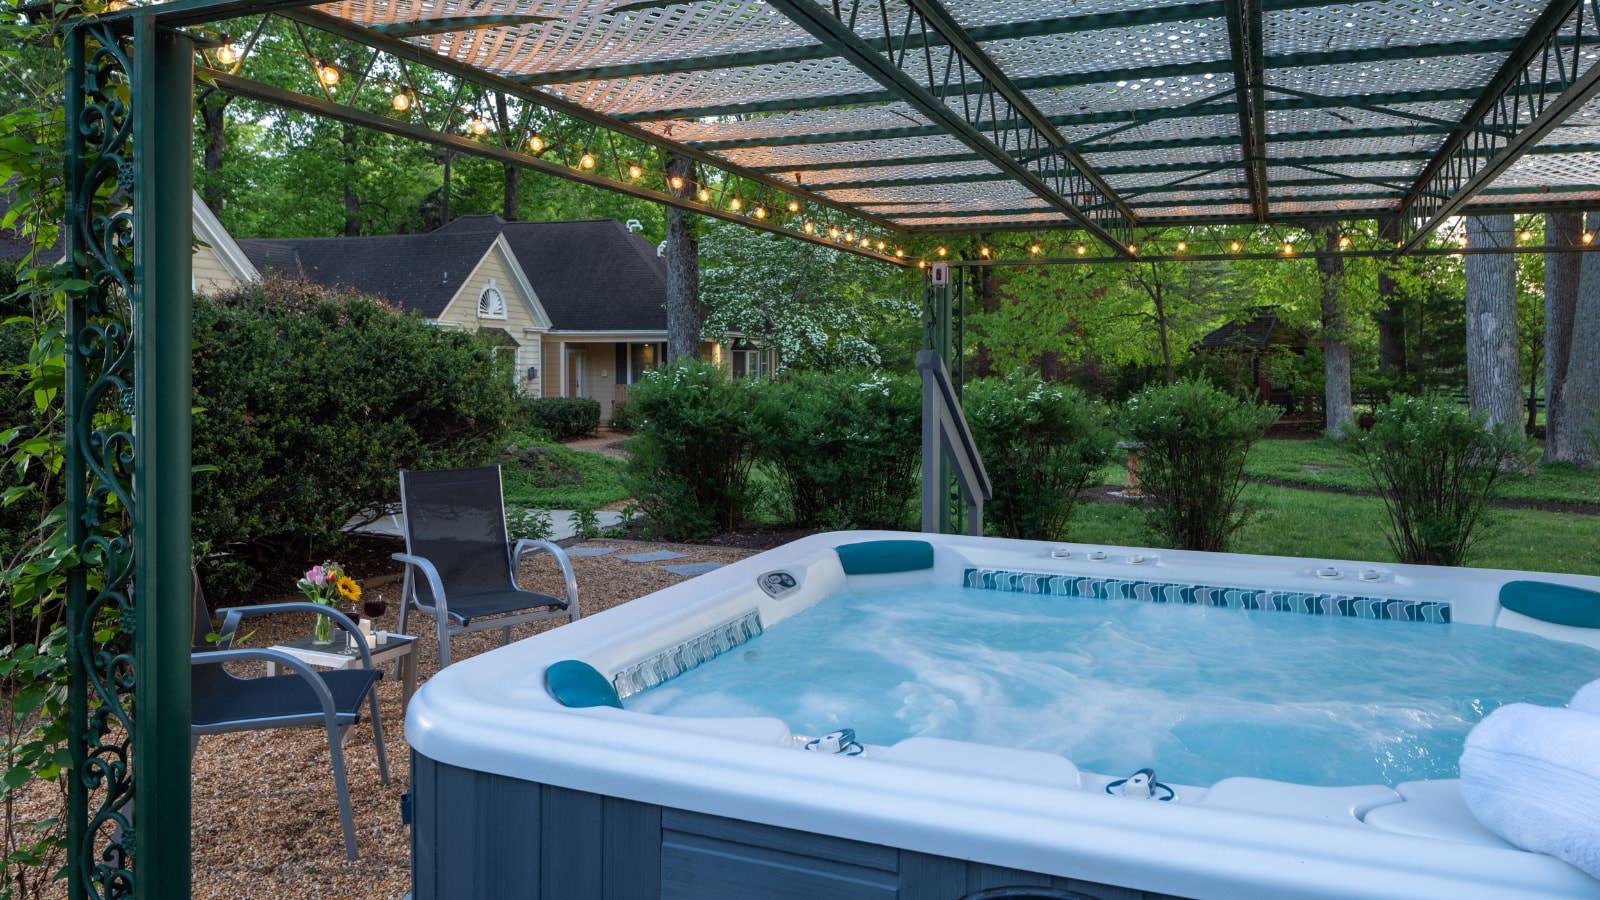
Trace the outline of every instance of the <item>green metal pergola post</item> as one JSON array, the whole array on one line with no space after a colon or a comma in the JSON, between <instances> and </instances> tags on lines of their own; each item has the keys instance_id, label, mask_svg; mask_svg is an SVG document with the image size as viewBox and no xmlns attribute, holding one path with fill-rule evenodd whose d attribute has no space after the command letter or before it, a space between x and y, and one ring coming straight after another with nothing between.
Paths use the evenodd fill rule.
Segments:
<instances>
[{"instance_id":1,"label":"green metal pergola post","mask_svg":"<svg viewBox=\"0 0 1600 900\"><path fill-rule=\"evenodd\" d=\"M953 312L950 284L951 268L943 263L936 263L923 270L924 298L923 308L924 338L924 349L933 351L950 367L954 343ZM932 471L936 473L936 481L942 486L937 492L939 506L938 519L940 533L951 530L950 485L952 474L944 454L934 449Z\"/></svg>"},{"instance_id":2,"label":"green metal pergola post","mask_svg":"<svg viewBox=\"0 0 1600 900\"><path fill-rule=\"evenodd\" d=\"M135 153L135 235L133 329L135 356L135 399L134 540L136 611L135 664L138 720L133 753L138 766L137 829L150 838L138 847L136 897L145 900L187 897L190 889L190 649L192 642L191 522L192 210L193 40L178 31L156 29L153 18L137 19L134 32L135 66L132 78Z\"/></svg>"}]
</instances>

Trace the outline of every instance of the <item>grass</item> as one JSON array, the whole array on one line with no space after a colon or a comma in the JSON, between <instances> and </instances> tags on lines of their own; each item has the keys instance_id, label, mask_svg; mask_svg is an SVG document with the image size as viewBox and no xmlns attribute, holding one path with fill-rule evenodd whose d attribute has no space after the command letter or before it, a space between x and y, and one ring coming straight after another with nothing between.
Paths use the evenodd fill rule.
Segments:
<instances>
[{"instance_id":1,"label":"grass","mask_svg":"<svg viewBox=\"0 0 1600 900\"><path fill-rule=\"evenodd\" d=\"M598 453L573 450L555 443L519 440L517 446L543 449L536 462L510 461L503 463L505 500L508 506L532 509L596 509L628 499L630 494L622 484L623 461Z\"/></svg>"},{"instance_id":2,"label":"grass","mask_svg":"<svg viewBox=\"0 0 1600 900\"><path fill-rule=\"evenodd\" d=\"M1380 499L1254 484L1245 491L1245 499L1255 507L1255 513L1236 536L1231 549L1236 552L1285 556L1387 562L1395 561L1386 539L1387 519ZM1524 509L1495 509L1487 517L1487 526L1468 564L1479 567L1600 575L1600 517ZM1138 510L1126 505L1087 503L1080 505L1070 526L1070 539L1077 542L1149 546L1151 541Z\"/></svg>"},{"instance_id":3,"label":"grass","mask_svg":"<svg viewBox=\"0 0 1600 900\"><path fill-rule=\"evenodd\" d=\"M1247 461L1246 474L1253 478L1265 478L1314 486L1363 491L1373 491L1373 486L1352 456L1338 445L1328 440L1299 440L1271 439L1258 442ZM1517 473L1507 476L1502 482L1501 496L1523 500L1600 503L1600 471L1563 464L1535 465L1532 475ZM1112 483L1122 483L1117 477Z\"/></svg>"}]
</instances>

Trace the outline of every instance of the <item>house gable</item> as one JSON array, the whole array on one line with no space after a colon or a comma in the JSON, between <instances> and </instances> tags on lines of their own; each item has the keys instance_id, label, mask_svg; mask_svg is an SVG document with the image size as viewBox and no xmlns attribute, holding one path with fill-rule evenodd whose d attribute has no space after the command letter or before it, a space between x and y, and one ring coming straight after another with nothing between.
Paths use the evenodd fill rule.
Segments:
<instances>
[{"instance_id":1,"label":"house gable","mask_svg":"<svg viewBox=\"0 0 1600 900\"><path fill-rule=\"evenodd\" d=\"M504 237L500 235L493 242L464 281L460 289L435 318L437 323L473 329L489 324L504 328L514 335L527 330L546 331L552 327L550 318ZM489 288L495 289L504 300L505 316L480 316L480 300Z\"/></svg>"}]
</instances>

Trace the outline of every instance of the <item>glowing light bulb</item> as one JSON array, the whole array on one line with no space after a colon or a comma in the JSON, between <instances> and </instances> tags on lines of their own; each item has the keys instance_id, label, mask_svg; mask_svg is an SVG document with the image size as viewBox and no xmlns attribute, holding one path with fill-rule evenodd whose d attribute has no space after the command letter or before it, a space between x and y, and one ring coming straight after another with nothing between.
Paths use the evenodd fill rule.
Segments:
<instances>
[{"instance_id":1,"label":"glowing light bulb","mask_svg":"<svg viewBox=\"0 0 1600 900\"><path fill-rule=\"evenodd\" d=\"M828 230L828 236L833 239L838 239L840 234L840 230L836 227L830 227Z\"/></svg>"},{"instance_id":2,"label":"glowing light bulb","mask_svg":"<svg viewBox=\"0 0 1600 900\"><path fill-rule=\"evenodd\" d=\"M469 131L474 135L481 136L485 135L490 129L489 122L480 116L475 115L469 120L468 127Z\"/></svg>"},{"instance_id":3,"label":"glowing light bulb","mask_svg":"<svg viewBox=\"0 0 1600 900\"><path fill-rule=\"evenodd\" d=\"M580 158L579 163L580 167L584 169L593 169L596 164L595 158L588 152L584 152Z\"/></svg>"},{"instance_id":4,"label":"glowing light bulb","mask_svg":"<svg viewBox=\"0 0 1600 900\"><path fill-rule=\"evenodd\" d=\"M1286 255L1292 255L1294 252L1294 247L1292 243L1285 241L1282 246L1282 252Z\"/></svg>"},{"instance_id":5,"label":"glowing light bulb","mask_svg":"<svg viewBox=\"0 0 1600 900\"><path fill-rule=\"evenodd\" d=\"M679 176L672 176L669 180L670 186L675 190L681 190L684 185L684 179Z\"/></svg>"},{"instance_id":6,"label":"glowing light bulb","mask_svg":"<svg viewBox=\"0 0 1600 900\"><path fill-rule=\"evenodd\" d=\"M852 228L845 232L845 241L854 241L855 235Z\"/></svg>"},{"instance_id":7,"label":"glowing light bulb","mask_svg":"<svg viewBox=\"0 0 1600 900\"><path fill-rule=\"evenodd\" d=\"M757 219L763 219L767 216L767 212L764 206L759 206L754 210L754 214Z\"/></svg>"},{"instance_id":8,"label":"glowing light bulb","mask_svg":"<svg viewBox=\"0 0 1600 900\"><path fill-rule=\"evenodd\" d=\"M1176 252L1181 253L1186 252L1188 247L1187 243L1183 241L1179 241L1176 246Z\"/></svg>"},{"instance_id":9,"label":"glowing light bulb","mask_svg":"<svg viewBox=\"0 0 1600 900\"><path fill-rule=\"evenodd\" d=\"M733 197L729 203L729 208L734 211L739 211L742 207L742 200L738 197Z\"/></svg>"},{"instance_id":10,"label":"glowing light bulb","mask_svg":"<svg viewBox=\"0 0 1600 900\"><path fill-rule=\"evenodd\" d=\"M1135 254L1137 251L1137 246L1131 243L1127 245L1127 251L1131 254Z\"/></svg>"},{"instance_id":11,"label":"glowing light bulb","mask_svg":"<svg viewBox=\"0 0 1600 900\"><path fill-rule=\"evenodd\" d=\"M538 134L533 134L528 141L528 146L531 151L536 154L542 152L546 146L545 140Z\"/></svg>"},{"instance_id":12,"label":"glowing light bulb","mask_svg":"<svg viewBox=\"0 0 1600 900\"><path fill-rule=\"evenodd\" d=\"M918 269L922 269L926 268L926 261L918 259Z\"/></svg>"},{"instance_id":13,"label":"glowing light bulb","mask_svg":"<svg viewBox=\"0 0 1600 900\"><path fill-rule=\"evenodd\" d=\"M1076 253L1081 256L1085 255L1087 253L1087 249L1086 245L1080 243L1076 247Z\"/></svg>"},{"instance_id":14,"label":"glowing light bulb","mask_svg":"<svg viewBox=\"0 0 1600 900\"><path fill-rule=\"evenodd\" d=\"M1522 241L1527 241L1531 240L1533 236L1531 230L1524 228L1518 232L1518 239Z\"/></svg>"},{"instance_id":15,"label":"glowing light bulb","mask_svg":"<svg viewBox=\"0 0 1600 900\"><path fill-rule=\"evenodd\" d=\"M637 180L642 176L643 172L642 168L636 164L631 164L628 168L628 172L630 179Z\"/></svg>"},{"instance_id":16,"label":"glowing light bulb","mask_svg":"<svg viewBox=\"0 0 1600 900\"><path fill-rule=\"evenodd\" d=\"M1030 254L1037 255L1041 254L1043 249L1041 244L1036 242L1029 245L1029 250Z\"/></svg>"},{"instance_id":17,"label":"glowing light bulb","mask_svg":"<svg viewBox=\"0 0 1600 900\"><path fill-rule=\"evenodd\" d=\"M709 203L711 199L711 195L708 189L702 188L696 194L701 203Z\"/></svg>"},{"instance_id":18,"label":"glowing light bulb","mask_svg":"<svg viewBox=\"0 0 1600 900\"><path fill-rule=\"evenodd\" d=\"M319 80L325 85L330 87L338 84L343 74L336 67L318 62L316 65L316 70Z\"/></svg>"},{"instance_id":19,"label":"glowing light bulb","mask_svg":"<svg viewBox=\"0 0 1600 900\"><path fill-rule=\"evenodd\" d=\"M903 249L897 247L895 250L895 256L898 258L903 258L905 254L904 253Z\"/></svg>"},{"instance_id":20,"label":"glowing light bulb","mask_svg":"<svg viewBox=\"0 0 1600 900\"><path fill-rule=\"evenodd\" d=\"M815 224L809 220L803 223L803 229L806 234L812 234L815 230Z\"/></svg>"},{"instance_id":21,"label":"glowing light bulb","mask_svg":"<svg viewBox=\"0 0 1600 900\"><path fill-rule=\"evenodd\" d=\"M216 49L216 58L219 63L223 65L233 65L239 58L238 51L232 44L225 44Z\"/></svg>"},{"instance_id":22,"label":"glowing light bulb","mask_svg":"<svg viewBox=\"0 0 1600 900\"><path fill-rule=\"evenodd\" d=\"M1338 245L1340 249L1348 249L1351 245L1352 241L1348 235L1341 235L1338 241Z\"/></svg>"},{"instance_id":23,"label":"glowing light bulb","mask_svg":"<svg viewBox=\"0 0 1600 900\"><path fill-rule=\"evenodd\" d=\"M1464 248L1468 246L1468 236L1464 233L1457 236L1457 241L1458 245Z\"/></svg>"},{"instance_id":24,"label":"glowing light bulb","mask_svg":"<svg viewBox=\"0 0 1600 900\"><path fill-rule=\"evenodd\" d=\"M979 251L980 256L984 258L989 258L991 253L990 248L986 246L980 246Z\"/></svg>"},{"instance_id":25,"label":"glowing light bulb","mask_svg":"<svg viewBox=\"0 0 1600 900\"><path fill-rule=\"evenodd\" d=\"M800 204L794 200L790 200L787 205L787 208L790 213L797 213L800 209Z\"/></svg>"},{"instance_id":26,"label":"glowing light bulb","mask_svg":"<svg viewBox=\"0 0 1600 900\"><path fill-rule=\"evenodd\" d=\"M391 105L394 110L398 112L406 112L412 107L413 103L410 95L403 90L392 95L391 100Z\"/></svg>"},{"instance_id":27,"label":"glowing light bulb","mask_svg":"<svg viewBox=\"0 0 1600 900\"><path fill-rule=\"evenodd\" d=\"M936 251L938 256L942 258L947 256L947 248L943 246L939 246Z\"/></svg>"},{"instance_id":28,"label":"glowing light bulb","mask_svg":"<svg viewBox=\"0 0 1600 900\"><path fill-rule=\"evenodd\" d=\"M871 240L866 237L862 237L859 245L863 248L870 248L871 244Z\"/></svg>"},{"instance_id":29,"label":"glowing light bulb","mask_svg":"<svg viewBox=\"0 0 1600 900\"><path fill-rule=\"evenodd\" d=\"M1584 231L1581 236L1581 240L1583 244L1588 245L1592 243L1595 236L1592 232Z\"/></svg>"},{"instance_id":30,"label":"glowing light bulb","mask_svg":"<svg viewBox=\"0 0 1600 900\"><path fill-rule=\"evenodd\" d=\"M876 245L877 250L881 252L886 249L886 242L882 240L879 240Z\"/></svg>"},{"instance_id":31,"label":"glowing light bulb","mask_svg":"<svg viewBox=\"0 0 1600 900\"><path fill-rule=\"evenodd\" d=\"M106 12L117 12L126 8L126 3L121 0L111 0L106 6Z\"/></svg>"},{"instance_id":32,"label":"glowing light bulb","mask_svg":"<svg viewBox=\"0 0 1600 900\"><path fill-rule=\"evenodd\" d=\"M1240 242L1236 241L1231 241L1229 247L1230 245L1230 251L1236 253L1241 250L1241 246Z\"/></svg>"}]
</instances>

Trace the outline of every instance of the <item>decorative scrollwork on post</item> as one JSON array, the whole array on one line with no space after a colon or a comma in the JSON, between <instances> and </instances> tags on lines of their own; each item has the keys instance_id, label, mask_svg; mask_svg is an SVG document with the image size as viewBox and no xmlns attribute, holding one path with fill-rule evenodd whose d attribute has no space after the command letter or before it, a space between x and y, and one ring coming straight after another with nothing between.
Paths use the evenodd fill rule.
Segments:
<instances>
[{"instance_id":1,"label":"decorative scrollwork on post","mask_svg":"<svg viewBox=\"0 0 1600 900\"><path fill-rule=\"evenodd\" d=\"M134 265L134 180L131 52L129 40L103 25L82 24L70 35L67 111L67 250L78 279L67 303L68 504L69 532L79 565L69 585L68 641L74 688L87 698L74 704L71 731L74 799L68 866L73 897L115 898L133 896L135 847L133 741L136 728L134 647L136 624L133 590L134 548L130 533L135 450L132 424L135 391L131 310L138 299Z\"/></svg>"}]
</instances>

